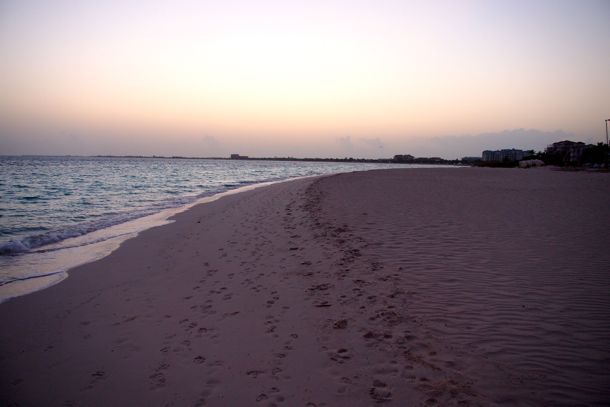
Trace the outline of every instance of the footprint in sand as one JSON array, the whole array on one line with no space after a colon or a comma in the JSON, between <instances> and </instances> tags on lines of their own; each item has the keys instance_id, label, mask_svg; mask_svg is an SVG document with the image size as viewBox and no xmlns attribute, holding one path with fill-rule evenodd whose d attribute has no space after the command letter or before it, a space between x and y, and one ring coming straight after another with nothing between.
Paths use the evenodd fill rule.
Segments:
<instances>
[{"instance_id":1,"label":"footprint in sand","mask_svg":"<svg viewBox=\"0 0 610 407\"><path fill-rule=\"evenodd\" d=\"M352 358L348 350L344 348L341 348L333 352L329 352L329 355L330 359L338 363L343 363L348 360Z\"/></svg>"},{"instance_id":2,"label":"footprint in sand","mask_svg":"<svg viewBox=\"0 0 610 407\"><path fill-rule=\"evenodd\" d=\"M392 399L392 393L387 384L379 380L373 380L373 386L370 388L369 393L372 398L377 401L388 401Z\"/></svg>"},{"instance_id":3,"label":"footprint in sand","mask_svg":"<svg viewBox=\"0 0 610 407\"><path fill-rule=\"evenodd\" d=\"M259 394L256 398L256 401L259 402L266 400L269 398L265 393L263 393Z\"/></svg>"},{"instance_id":4,"label":"footprint in sand","mask_svg":"<svg viewBox=\"0 0 610 407\"><path fill-rule=\"evenodd\" d=\"M348 321L344 319L336 321L333 325L333 328L336 329L343 329L347 328L348 322Z\"/></svg>"},{"instance_id":5,"label":"footprint in sand","mask_svg":"<svg viewBox=\"0 0 610 407\"><path fill-rule=\"evenodd\" d=\"M163 372L169 368L169 364L165 363L163 363L159 365L149 377L152 381L151 384L151 388L153 389L165 386L166 380L165 376Z\"/></svg>"},{"instance_id":6,"label":"footprint in sand","mask_svg":"<svg viewBox=\"0 0 610 407\"><path fill-rule=\"evenodd\" d=\"M246 374L247 376L255 379L260 375L265 373L264 371L260 370L250 370L246 372Z\"/></svg>"}]
</instances>

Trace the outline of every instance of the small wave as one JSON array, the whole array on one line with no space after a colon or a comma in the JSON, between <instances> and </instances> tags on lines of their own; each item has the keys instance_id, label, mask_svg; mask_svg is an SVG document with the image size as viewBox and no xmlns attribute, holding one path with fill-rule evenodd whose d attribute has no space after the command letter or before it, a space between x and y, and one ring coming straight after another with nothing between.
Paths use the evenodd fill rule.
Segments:
<instances>
[{"instance_id":1,"label":"small wave","mask_svg":"<svg viewBox=\"0 0 610 407\"><path fill-rule=\"evenodd\" d=\"M156 202L151 206L134 211L111 214L107 214L103 219L79 223L74 225L69 225L64 229L47 232L28 236L19 240L12 240L6 243L0 245L0 256L4 256L19 255L30 252L42 252L59 250L75 246L63 246L59 248L36 250L35 249L54 244L72 238L83 236L90 233L134 220L140 218L157 213L165 209L179 207L189 203L199 197L181 197L165 200L167 201ZM86 244L96 243L93 241Z\"/></svg>"},{"instance_id":2,"label":"small wave","mask_svg":"<svg viewBox=\"0 0 610 407\"><path fill-rule=\"evenodd\" d=\"M16 254L28 251L30 249L20 241L8 241L10 242L0 245L0 255L7 255Z\"/></svg>"},{"instance_id":3,"label":"small wave","mask_svg":"<svg viewBox=\"0 0 610 407\"><path fill-rule=\"evenodd\" d=\"M64 272L65 271L55 271L57 272L53 272L42 274L29 276L21 277L14 277L4 281L0 281L0 286L2 286L21 281L25 281L38 278L42 278L60 274Z\"/></svg>"},{"instance_id":4,"label":"small wave","mask_svg":"<svg viewBox=\"0 0 610 407\"><path fill-rule=\"evenodd\" d=\"M119 233L88 241L80 244L68 245L64 245L60 247L56 247L47 249L41 248L43 249L34 250L30 252L37 253L45 253L74 248L80 247L84 247L95 244L103 242L108 240L130 235L130 233Z\"/></svg>"},{"instance_id":5,"label":"small wave","mask_svg":"<svg viewBox=\"0 0 610 407\"><path fill-rule=\"evenodd\" d=\"M246 180L233 183L226 183L223 188L212 188L197 196L191 196L173 197L163 201L158 201L147 207L135 211L110 214L107 213L103 219L79 223L74 225L69 225L64 229L57 230L40 233L28 236L19 240L12 240L6 243L0 245L0 256L11 256L20 255L33 252L43 252L59 250L75 246L62 246L57 248L41 249L40 248L61 242L68 239L83 236L90 233L127 222L162 211L169 208L181 207L192 202L197 199L215 194L221 192L225 189L234 189L249 184L257 183L254 181ZM86 200L81 200L82 205ZM96 242L88 242L87 244Z\"/></svg>"},{"instance_id":6,"label":"small wave","mask_svg":"<svg viewBox=\"0 0 610 407\"><path fill-rule=\"evenodd\" d=\"M150 214L150 212L145 213L139 213L126 216L118 216L104 221L83 223L68 227L67 229L29 236L20 240L12 240L4 244L0 245L0 255L17 255L32 251L40 247L49 245L60 242L64 240L77 237L82 236L95 231L122 223Z\"/></svg>"}]
</instances>

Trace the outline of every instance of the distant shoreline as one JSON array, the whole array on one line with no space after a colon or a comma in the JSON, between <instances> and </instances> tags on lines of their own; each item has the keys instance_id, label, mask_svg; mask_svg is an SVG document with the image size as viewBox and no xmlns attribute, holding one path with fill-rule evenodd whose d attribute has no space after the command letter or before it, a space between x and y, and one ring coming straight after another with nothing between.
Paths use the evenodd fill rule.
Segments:
<instances>
[{"instance_id":1,"label":"distant shoreline","mask_svg":"<svg viewBox=\"0 0 610 407\"><path fill-rule=\"evenodd\" d=\"M64 158L68 157L83 158L118 158L141 159L152 159L201 160L216 160L239 161L280 161L284 162L288 161L301 162L332 162L355 163L374 163L397 164L417 164L454 165L470 165L470 163L459 159L449 160L438 157L417 157L409 161L398 161L392 158L382 158L374 159L349 157L339 158L325 158L307 157L303 158L291 157L261 157L241 156L240 158L222 157L177 156L165 156L153 155L151 156L143 155L50 155L25 154L21 155L0 155L0 157L60 157Z\"/></svg>"}]
</instances>

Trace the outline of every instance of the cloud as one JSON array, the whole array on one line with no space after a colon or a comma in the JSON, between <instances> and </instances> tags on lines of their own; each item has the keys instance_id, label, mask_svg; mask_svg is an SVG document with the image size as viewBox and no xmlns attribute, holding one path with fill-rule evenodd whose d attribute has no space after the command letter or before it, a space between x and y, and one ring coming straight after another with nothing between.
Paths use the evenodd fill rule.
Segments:
<instances>
[{"instance_id":1,"label":"cloud","mask_svg":"<svg viewBox=\"0 0 610 407\"><path fill-rule=\"evenodd\" d=\"M345 151L349 151L353 150L354 146L353 142L352 141L351 136L343 136L345 137L340 137L336 140L342 150Z\"/></svg>"},{"instance_id":2,"label":"cloud","mask_svg":"<svg viewBox=\"0 0 610 407\"><path fill-rule=\"evenodd\" d=\"M337 149L332 153L342 156L349 156L361 158L363 157L370 158L383 158L384 142L378 137L372 138L362 137L354 138L348 135L340 137L335 140Z\"/></svg>"},{"instance_id":3,"label":"cloud","mask_svg":"<svg viewBox=\"0 0 610 407\"><path fill-rule=\"evenodd\" d=\"M381 139L377 137L378 138L361 138L358 140L366 145L366 146L380 150L384 148L383 141L382 143Z\"/></svg>"},{"instance_id":4,"label":"cloud","mask_svg":"<svg viewBox=\"0 0 610 407\"><path fill-rule=\"evenodd\" d=\"M206 135L201 138L201 142L203 147L203 154L207 156L208 155L212 155L219 154L221 151L222 143L215 137L210 135Z\"/></svg>"}]
</instances>

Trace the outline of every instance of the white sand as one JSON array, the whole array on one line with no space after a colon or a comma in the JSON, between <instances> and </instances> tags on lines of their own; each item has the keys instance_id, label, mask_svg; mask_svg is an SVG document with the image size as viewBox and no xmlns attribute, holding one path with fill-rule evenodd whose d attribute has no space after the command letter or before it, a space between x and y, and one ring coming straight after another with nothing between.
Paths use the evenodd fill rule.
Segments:
<instances>
[{"instance_id":1,"label":"white sand","mask_svg":"<svg viewBox=\"0 0 610 407\"><path fill-rule=\"evenodd\" d=\"M455 169L370 171L286 183L223 198L178 215L176 223L147 231L105 259L73 270L67 280L47 290L0 304L0 397L7 405L298 406L443 405L602 405L610 403L610 210L610 178L609 174L556 172L547 170Z\"/></svg>"}]
</instances>

